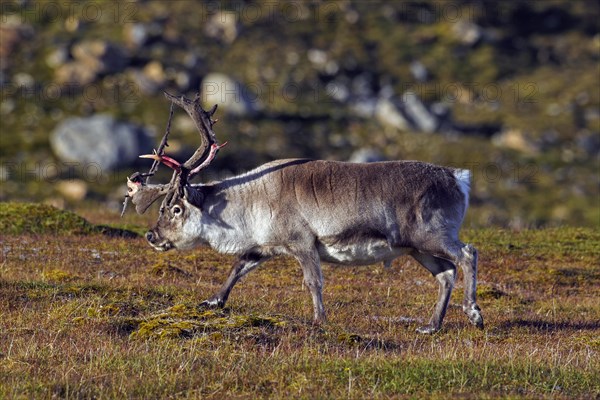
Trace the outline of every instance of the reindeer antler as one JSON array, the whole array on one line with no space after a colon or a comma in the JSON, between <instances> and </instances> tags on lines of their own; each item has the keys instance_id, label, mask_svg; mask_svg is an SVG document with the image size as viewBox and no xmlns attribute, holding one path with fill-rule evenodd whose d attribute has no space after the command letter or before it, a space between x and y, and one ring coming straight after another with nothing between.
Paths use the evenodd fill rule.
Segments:
<instances>
[{"instance_id":1,"label":"reindeer antler","mask_svg":"<svg viewBox=\"0 0 600 400\"><path fill-rule=\"evenodd\" d=\"M212 118L218 108L216 104L208 111L204 110L200 103L200 97L199 93L193 100L188 99L183 96L178 97L165 92L165 96L173 103L184 109L194 122L201 136L202 144L186 162L181 166L183 170L187 170L188 179L195 175L201 170L207 167L214 158L219 149L227 144L227 142L219 145L212 127L218 120Z\"/></svg>"},{"instance_id":2,"label":"reindeer antler","mask_svg":"<svg viewBox=\"0 0 600 400\"><path fill-rule=\"evenodd\" d=\"M160 159L156 159L147 173L136 172L127 178L128 191L125 196L123 203L123 207L120 215L122 218L128 205L129 199L138 193L141 195L140 189L146 186L150 177L154 175L160 163ZM135 201L140 205L136 205L136 211L143 213L162 193L164 188L157 186L165 186L163 185L156 185L155 189L150 191L146 190L143 197L144 197L145 201ZM174 112L174 104L171 102L170 112L165 132L157 150L153 150L155 155L163 156L165 147L168 147L168 138L170 133L172 117ZM151 195L156 192L155 196Z\"/></svg>"},{"instance_id":3,"label":"reindeer antler","mask_svg":"<svg viewBox=\"0 0 600 400\"><path fill-rule=\"evenodd\" d=\"M167 194L161 206L161 210L174 198L175 190L181 194L184 187L190 179L210 164L220 149L225 146L228 142L218 145L215 134L211 127L218 121L212 118L216 111L217 105L213 106L208 112L201 107L199 94L192 100L182 96L175 96L165 92L165 96L171 101L171 106L166 131L158 148L152 154L139 156L143 158L150 158L154 161L148 173L141 173L137 172L128 177L128 193L123 204L122 217L127 206L129 198L132 198L138 212L142 213L161 195ZM186 111L195 124L201 136L201 145L187 161L182 164L176 160L164 154L164 150L168 145L168 139L175 104ZM175 170L170 183L166 185L147 185L148 177L153 176L161 162Z\"/></svg>"}]
</instances>

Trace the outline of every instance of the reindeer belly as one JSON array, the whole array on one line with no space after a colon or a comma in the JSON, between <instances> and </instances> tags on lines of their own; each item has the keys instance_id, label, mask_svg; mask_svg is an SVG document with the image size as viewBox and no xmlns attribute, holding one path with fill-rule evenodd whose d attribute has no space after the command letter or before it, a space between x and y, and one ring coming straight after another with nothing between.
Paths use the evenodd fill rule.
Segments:
<instances>
[{"instance_id":1,"label":"reindeer belly","mask_svg":"<svg viewBox=\"0 0 600 400\"><path fill-rule=\"evenodd\" d=\"M402 247L391 247L387 240L374 238L372 239L365 239L356 242L342 241L334 241L322 240L318 242L317 246L320 257L322 261L335 264L352 265L367 265L385 261L390 261L401 255L410 253L411 249Z\"/></svg>"}]
</instances>

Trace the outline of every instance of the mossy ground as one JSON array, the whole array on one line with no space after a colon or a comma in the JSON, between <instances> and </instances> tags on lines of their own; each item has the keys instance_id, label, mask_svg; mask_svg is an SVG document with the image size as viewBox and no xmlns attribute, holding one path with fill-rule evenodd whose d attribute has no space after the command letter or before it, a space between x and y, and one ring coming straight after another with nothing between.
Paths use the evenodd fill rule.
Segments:
<instances>
[{"instance_id":1,"label":"mossy ground","mask_svg":"<svg viewBox=\"0 0 600 400\"><path fill-rule=\"evenodd\" d=\"M203 248L188 252L156 253L140 238L109 237L94 233L78 235L57 230L41 233L0 234L0 398L92 397L97 398L319 398L446 398L452 395L467 398L594 398L600 395L600 271L600 232L596 229L560 228L541 230L464 230L463 239L476 245L480 252L478 297L487 325L482 332L469 325L461 310L462 282L458 280L442 332L429 336L418 335L414 329L428 319L437 294L436 281L410 258L398 258L389 270L380 265L348 268L324 266L325 285L324 298L330 321L319 328L311 325L312 303L302 283L302 272L292 259L275 258L236 285L225 310L197 309L197 304L211 295L225 279L233 259ZM157 273L156 266L170 266Z\"/></svg>"},{"instance_id":2,"label":"mossy ground","mask_svg":"<svg viewBox=\"0 0 600 400\"><path fill-rule=\"evenodd\" d=\"M120 228L115 228L104 225L96 225L92 224L80 216L72 212L58 209L50 205L34 203L6 202L0 202L0 233L11 234L31 233L36 234L77 235L81 235L98 233L112 236L135 237L137 233L128 229Z\"/></svg>"}]
</instances>

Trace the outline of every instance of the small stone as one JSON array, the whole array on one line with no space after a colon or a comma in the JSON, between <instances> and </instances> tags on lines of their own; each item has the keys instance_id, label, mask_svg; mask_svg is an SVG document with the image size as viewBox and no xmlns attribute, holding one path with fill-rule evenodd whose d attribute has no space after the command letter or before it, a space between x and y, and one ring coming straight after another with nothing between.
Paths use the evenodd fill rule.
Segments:
<instances>
[{"instance_id":1,"label":"small stone","mask_svg":"<svg viewBox=\"0 0 600 400\"><path fill-rule=\"evenodd\" d=\"M205 25L204 30L205 34L210 37L227 43L231 43L238 37L241 25L238 22L238 14L231 11L220 11L212 15Z\"/></svg>"},{"instance_id":2,"label":"small stone","mask_svg":"<svg viewBox=\"0 0 600 400\"><path fill-rule=\"evenodd\" d=\"M161 63L157 61L153 61L144 66L143 72L146 76L148 78L154 82L159 85L163 85L166 79L165 72Z\"/></svg>"},{"instance_id":3,"label":"small stone","mask_svg":"<svg viewBox=\"0 0 600 400\"><path fill-rule=\"evenodd\" d=\"M424 82L428 80L429 76L429 74L425 66L419 61L413 61L410 65L410 70L413 77L419 82Z\"/></svg>"},{"instance_id":4,"label":"small stone","mask_svg":"<svg viewBox=\"0 0 600 400\"><path fill-rule=\"evenodd\" d=\"M95 71L78 62L70 62L58 67L55 72L55 81L63 86L65 84L83 86L92 83L96 79L97 75Z\"/></svg>"},{"instance_id":5,"label":"small stone","mask_svg":"<svg viewBox=\"0 0 600 400\"><path fill-rule=\"evenodd\" d=\"M86 182L82 180L78 179L74 179L70 180L59 181L56 185L56 189L62 196L68 200L75 201L79 201L83 200L86 196L88 191L88 186Z\"/></svg>"},{"instance_id":6,"label":"small stone","mask_svg":"<svg viewBox=\"0 0 600 400\"><path fill-rule=\"evenodd\" d=\"M522 131L517 129L508 129L493 136L492 143L497 146L502 147L508 148L529 154L537 154L539 148L528 139L526 137Z\"/></svg>"},{"instance_id":7,"label":"small stone","mask_svg":"<svg viewBox=\"0 0 600 400\"><path fill-rule=\"evenodd\" d=\"M356 163L369 163L374 162L385 161L385 157L378 151L374 149L368 148L359 149L352 153L351 157L349 158L349 162Z\"/></svg>"},{"instance_id":8,"label":"small stone","mask_svg":"<svg viewBox=\"0 0 600 400\"><path fill-rule=\"evenodd\" d=\"M418 130L423 132L432 133L436 131L439 125L439 122L437 116L431 112L414 92L408 91L402 95L404 108L407 115L411 119Z\"/></svg>"},{"instance_id":9,"label":"small stone","mask_svg":"<svg viewBox=\"0 0 600 400\"><path fill-rule=\"evenodd\" d=\"M401 130L408 130L412 129L412 124L410 123L391 99L382 98L379 99L375 108L375 117L382 125L389 126Z\"/></svg>"},{"instance_id":10,"label":"small stone","mask_svg":"<svg viewBox=\"0 0 600 400\"><path fill-rule=\"evenodd\" d=\"M470 21L461 20L454 24L452 30L455 36L458 40L464 44L471 46L475 45L478 41L482 38L483 34L482 28L476 24Z\"/></svg>"},{"instance_id":11,"label":"small stone","mask_svg":"<svg viewBox=\"0 0 600 400\"><path fill-rule=\"evenodd\" d=\"M46 64L51 68L55 69L63 65L67 62L69 54L67 48L63 46L55 49L46 57Z\"/></svg>"},{"instance_id":12,"label":"small stone","mask_svg":"<svg viewBox=\"0 0 600 400\"><path fill-rule=\"evenodd\" d=\"M125 51L119 46L103 40L88 40L77 43L73 46L72 53L75 59L98 74L108 74L118 72L125 68L128 62L128 57Z\"/></svg>"}]
</instances>

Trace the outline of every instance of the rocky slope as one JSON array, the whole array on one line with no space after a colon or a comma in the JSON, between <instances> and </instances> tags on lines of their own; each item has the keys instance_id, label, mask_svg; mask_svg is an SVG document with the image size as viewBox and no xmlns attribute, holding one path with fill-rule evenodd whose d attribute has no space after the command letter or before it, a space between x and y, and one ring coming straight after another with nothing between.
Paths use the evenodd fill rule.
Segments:
<instances>
[{"instance_id":1,"label":"rocky slope","mask_svg":"<svg viewBox=\"0 0 600 400\"><path fill-rule=\"evenodd\" d=\"M475 177L470 225L502 224L515 227L562 223L596 225L599 221L598 167L600 146L599 26L600 7L596 1L493 2L492 1L342 2L308 4L291 2L223 3L141 1L122 3L77 2L71 5L25 1L1 4L0 81L2 88L0 108L0 159L1 199L44 199L61 204L88 199L105 201L117 208L124 177L145 164L132 164L134 157L109 160L111 145L124 155L152 147L166 124L169 107L160 92L164 90L192 95L201 88L206 103L220 103L218 135L231 143L214 164L213 176L244 170L276 157L303 157L346 159L419 159L473 169ZM103 155L102 162L86 154L94 140L74 149L71 138L62 147L55 145L65 125L89 133L98 125L99 113L108 127L129 127L130 134L91 134ZM197 141L193 126L181 112L175 115L171 153L183 157L192 152ZM65 156L64 148L81 158Z\"/></svg>"}]
</instances>

